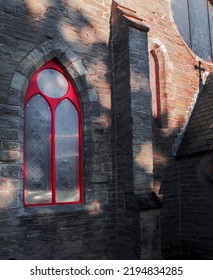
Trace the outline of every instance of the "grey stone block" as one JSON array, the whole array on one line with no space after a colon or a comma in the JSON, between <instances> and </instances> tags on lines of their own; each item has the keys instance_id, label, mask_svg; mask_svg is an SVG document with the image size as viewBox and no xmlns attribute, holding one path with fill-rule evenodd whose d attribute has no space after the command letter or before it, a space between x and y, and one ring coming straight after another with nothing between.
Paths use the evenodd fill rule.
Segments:
<instances>
[{"instance_id":1,"label":"grey stone block","mask_svg":"<svg viewBox=\"0 0 213 280\"><path fill-rule=\"evenodd\" d=\"M21 91L25 88L27 87L28 83L28 81L26 77L17 72L15 72L13 76L12 82L11 84L11 88L15 89L16 90Z\"/></svg>"}]
</instances>

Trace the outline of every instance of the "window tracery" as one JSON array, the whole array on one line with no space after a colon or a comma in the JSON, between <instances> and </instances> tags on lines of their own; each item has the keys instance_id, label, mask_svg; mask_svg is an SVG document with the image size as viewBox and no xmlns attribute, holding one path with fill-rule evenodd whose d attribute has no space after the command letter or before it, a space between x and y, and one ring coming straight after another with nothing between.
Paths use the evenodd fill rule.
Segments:
<instances>
[{"instance_id":1,"label":"window tracery","mask_svg":"<svg viewBox=\"0 0 213 280\"><path fill-rule=\"evenodd\" d=\"M82 197L81 142L81 117L80 104L74 88L65 73L54 59L41 67L33 77L29 84L25 98L25 143L24 166L24 199L25 205L43 205L67 203L78 203L82 202Z\"/></svg>"}]
</instances>

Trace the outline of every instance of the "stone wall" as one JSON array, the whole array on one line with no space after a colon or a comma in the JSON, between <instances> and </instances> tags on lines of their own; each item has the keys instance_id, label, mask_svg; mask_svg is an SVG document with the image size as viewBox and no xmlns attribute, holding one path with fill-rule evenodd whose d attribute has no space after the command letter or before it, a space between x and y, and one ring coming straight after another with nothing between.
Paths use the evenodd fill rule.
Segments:
<instances>
[{"instance_id":1,"label":"stone wall","mask_svg":"<svg viewBox=\"0 0 213 280\"><path fill-rule=\"evenodd\" d=\"M151 96L149 80L148 45L148 38L147 33L149 29L137 15L134 11L114 3L112 11L112 33L114 68L113 108L115 116L116 156L117 182L118 208L117 212L118 242L118 256L121 258L135 258L135 256L145 259L161 258L160 246L159 217L159 210L151 211L153 209L158 209L160 204L153 203L153 196L148 194L153 192L152 129L151 102ZM147 234L149 225L152 225L152 230L155 231L155 235ZM153 251L154 244L159 244ZM134 255L130 256L129 252L134 252ZM147 207L144 207L148 200ZM148 242L152 246L147 246Z\"/></svg>"},{"instance_id":2,"label":"stone wall","mask_svg":"<svg viewBox=\"0 0 213 280\"><path fill-rule=\"evenodd\" d=\"M1 59L0 71L1 75L0 84L1 89L0 102L1 119L0 124L0 167L1 177L0 194L1 198L0 209L1 236L0 241L1 250L0 259L14 258L21 259L67 259L105 259L116 258L116 212L115 187L112 183L112 159L113 141L111 135L111 102L110 83L111 59L108 46L109 30L110 1L99 2L95 1L35 1L25 1L10 1L10 3L0 3L1 15L0 37ZM23 156L23 101L27 86L32 75L46 62L55 57L66 70L79 95L83 117L83 181L84 201L83 205L49 206L23 208L23 174L22 170Z\"/></svg>"},{"instance_id":3,"label":"stone wall","mask_svg":"<svg viewBox=\"0 0 213 280\"><path fill-rule=\"evenodd\" d=\"M111 1L50 1L46 4L42 1L26 1L12 1L7 5L1 2L2 16L2 24L0 28L2 63L0 68L1 74L1 137L0 156L1 190L0 219L2 231L0 242L2 248L0 258L5 259L13 258L22 259L107 259L124 258L129 259L152 258L152 247L145 248L145 238L141 243L141 234L144 230L140 226L141 199L134 195L149 191L152 187L151 105L150 100L147 34L148 29L140 30L133 23L129 24L124 17L118 26L120 30L110 29ZM83 118L83 181L84 203L80 205L29 207L23 208L23 128L24 124L23 103L25 92L31 78L42 65L53 58L57 59L68 74L79 96ZM147 216L142 220L144 228L153 221L158 224L160 219L147 220ZM159 236L152 235L150 244L159 242ZM146 165L142 164L143 159L147 159ZM135 74L139 68L140 74ZM144 117L144 122L138 119Z\"/></svg>"},{"instance_id":4,"label":"stone wall","mask_svg":"<svg viewBox=\"0 0 213 280\"><path fill-rule=\"evenodd\" d=\"M196 100L200 84L198 71L194 67L201 60L203 66L207 72L212 70L212 65L202 60L198 57L188 48L178 32L171 12L170 1L153 1L145 0L137 4L137 15L144 19L144 23L150 27L149 34L149 52L155 52L159 65L159 69L161 113L161 124L159 127L153 119L153 139L154 189L160 198L162 203L161 214L161 237L162 253L164 258L168 258L182 253L186 242L182 248L183 233L189 227L184 223L182 225L182 208L184 204L180 201L186 199L182 194L182 172L181 163L174 157L173 148L177 138L182 135L185 126L188 120ZM191 187L197 179L190 174L189 175L188 183L191 177ZM193 188L187 193L193 195ZM199 208L203 207L200 200ZM190 158L187 163L190 165ZM205 227L208 228L207 222Z\"/></svg>"},{"instance_id":5,"label":"stone wall","mask_svg":"<svg viewBox=\"0 0 213 280\"><path fill-rule=\"evenodd\" d=\"M145 0L141 1L129 0L120 0L116 2L109 0L54 0L48 1L12 0L7 3L0 2L1 21L0 26L0 50L1 54L0 75L0 215L1 231L0 235L1 259L17 258L22 259L36 258L71 259L160 258L160 251L162 246L163 257L168 258L182 254L183 250L201 251L201 239L204 238L205 248L211 243L210 215L206 212L205 204L210 210L209 189L202 188L195 174L200 157L181 159L174 158L174 146L181 137L199 89L199 73L194 67L200 60L186 45L178 32L172 17L169 0ZM83 205L75 205L44 207L23 207L23 100L29 80L43 64L55 57L68 74L80 97L83 117L83 177L84 199ZM154 52L159 64L159 88L161 104L161 126L155 123L151 114L151 96L149 80L149 53ZM195 219L202 220L208 230L207 235L201 222L195 231ZM212 65L202 60L202 66L208 71L212 71ZM193 232L189 233L188 227L194 228Z\"/></svg>"},{"instance_id":6,"label":"stone wall","mask_svg":"<svg viewBox=\"0 0 213 280\"><path fill-rule=\"evenodd\" d=\"M213 213L212 202L213 193L212 188L212 153L205 153L200 155L195 155L188 157L179 158L180 172L181 176L180 183L181 223L182 243L183 251L186 258L211 259L213 258L212 250L213 246L212 233L213 224L212 213Z\"/></svg>"}]
</instances>

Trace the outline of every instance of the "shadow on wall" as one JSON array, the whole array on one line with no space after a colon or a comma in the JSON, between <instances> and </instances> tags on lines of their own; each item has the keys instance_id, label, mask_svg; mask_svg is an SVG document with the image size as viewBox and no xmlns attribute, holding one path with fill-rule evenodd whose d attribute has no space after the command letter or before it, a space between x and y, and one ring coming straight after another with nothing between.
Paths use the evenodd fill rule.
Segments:
<instances>
[{"instance_id":1,"label":"shadow on wall","mask_svg":"<svg viewBox=\"0 0 213 280\"><path fill-rule=\"evenodd\" d=\"M94 177L91 183L94 187L89 190L88 208L79 212L60 215L60 219L58 223L58 214L42 215L31 217L24 217L15 220L16 225L20 228L12 233L10 224L5 223L9 241L14 238L12 245L8 243L9 250L2 250L1 258L10 259L14 254L16 258L40 258L42 252L44 258L65 259L78 259L82 258L95 259L100 256L104 259L116 259L116 237L115 233L116 223L116 206L117 200L115 188L115 158L109 161L109 153L115 153L114 133L111 121L111 91L112 80L111 55L106 37L107 28L104 32L97 16L102 12L95 9L89 12L95 17L90 19L86 12L86 3L80 1L77 6L71 1L53 1L43 0L39 2L24 0L24 4L20 1L17 8L18 17L13 17L13 21L16 28L7 30L14 39L26 41L28 46L21 50L22 46L17 44L16 48L22 55L18 59L24 58L31 49L49 39L62 38L82 60L94 86L98 92L101 113L100 120L103 129L99 129L100 125L93 128L96 132L97 137L94 144L89 142L88 146L95 145L92 149L100 160L100 164L93 166L93 170L85 170L85 175L93 173ZM153 133L154 168L154 190L161 198L163 206L161 212L161 225L162 247L171 247L178 250L181 244L179 188L179 173L178 162L172 155L172 146L184 120L180 120L176 128L160 129L154 126ZM141 176L145 174L148 181L152 181L152 172L140 163L141 149L134 159ZM106 180L102 181L100 174L108 175ZM9 201L4 207L9 207L13 202ZM131 218L128 226L131 229ZM36 249L33 244L37 240ZM10 18L10 14L3 10ZM103 212L109 212L108 216ZM19 248L25 248L25 254L23 250ZM13 186L11 192L15 191ZM29 252L26 257L26 251Z\"/></svg>"},{"instance_id":2,"label":"shadow on wall","mask_svg":"<svg viewBox=\"0 0 213 280\"><path fill-rule=\"evenodd\" d=\"M179 171L179 162L175 157L173 153L173 146L177 137L178 133L180 133L180 129L183 125L184 121L183 119L179 119L177 123L176 127L170 128L158 128L153 119L153 155L154 171L153 169L154 177L154 189L158 194L160 198L162 203L161 214L161 236L162 256L167 259L167 253L173 255L177 255L182 253L181 244L181 239L180 200ZM161 118L167 117L167 114Z\"/></svg>"},{"instance_id":3,"label":"shadow on wall","mask_svg":"<svg viewBox=\"0 0 213 280\"><path fill-rule=\"evenodd\" d=\"M115 228L116 224L115 211L116 200L114 196L113 181L111 176L112 164L110 155L112 149L111 144L111 116L110 75L111 71L109 62L111 61L106 33L107 29L103 30L100 19L93 17L97 11L98 16L102 12L95 8L93 9L84 2L79 2L77 7L70 1L42 1L38 2L25 0L11 3L10 12L7 8L3 9L5 22L9 17L13 19L14 28L8 27L7 34L17 42L13 51L17 53L13 72L22 59L36 47L49 39L61 38L82 60L94 87L98 90L98 94L100 105L100 116L94 115L94 127L90 127L94 131L95 139L85 147L85 152L89 155L85 162L84 175L88 179L86 192L87 198L87 205L80 210L75 212L62 214L47 210L47 215L42 214L42 210L28 216L22 215L22 211L15 217L17 204L16 199L6 200L4 206L8 210L0 212L2 218L7 217L3 222L4 231L12 238L0 238L1 246L1 258L5 259L16 258L30 258L39 259L42 253L43 258L92 259L102 258L108 259L115 258L116 239ZM4 195L9 196L22 186L22 175L20 175L17 186L14 179L12 188ZM19 149L19 158L12 161L14 166L22 167L22 154ZM7 187L10 182L5 173L3 186ZM90 165L91 157L95 157L96 166ZM9 125L10 129L19 130L14 123ZM89 108L82 108L84 113ZM18 200L22 195L22 191L20 191ZM19 108L24 108L22 103ZM14 239L11 243L9 239ZM35 247L35 239L37 244ZM21 119L23 120L23 113Z\"/></svg>"}]
</instances>

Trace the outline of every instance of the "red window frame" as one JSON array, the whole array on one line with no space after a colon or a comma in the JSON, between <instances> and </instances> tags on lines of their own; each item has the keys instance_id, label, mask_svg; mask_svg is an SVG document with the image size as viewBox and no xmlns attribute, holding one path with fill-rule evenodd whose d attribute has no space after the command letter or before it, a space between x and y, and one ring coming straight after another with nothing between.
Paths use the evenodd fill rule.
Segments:
<instances>
[{"instance_id":1,"label":"red window frame","mask_svg":"<svg viewBox=\"0 0 213 280\"><path fill-rule=\"evenodd\" d=\"M66 72L59 66L58 62L55 59L48 62L41 67L32 78L28 86L24 100L24 111L29 100L35 95L40 94L47 102L50 107L51 111L51 136L52 141L51 152L51 167L52 185L50 189L52 190L52 203L42 203L32 204L26 203L26 157L25 153L26 141L25 132L24 135L24 167L23 165L24 173L24 206L42 206L49 205L72 204L80 204L83 202L82 177L82 119L80 102L76 92ZM56 171L55 148L55 116L56 108L60 102L65 99L70 100L75 107L78 113L79 143L79 175L78 173L79 190L80 196L79 201L65 202L56 202ZM64 96L57 98L53 98L46 95L40 90L37 84L37 77L39 73L43 70L48 68L56 70L63 74L66 79L68 83L68 88L67 92ZM25 128L25 122L24 125Z\"/></svg>"},{"instance_id":2,"label":"red window frame","mask_svg":"<svg viewBox=\"0 0 213 280\"><path fill-rule=\"evenodd\" d=\"M155 52L151 50L152 67L150 75L152 75L153 79L153 83L151 88L152 92L152 104L153 102L152 108L153 112L153 116L158 127L160 127L161 110L160 97L160 85L159 68L159 64L158 59Z\"/></svg>"}]
</instances>

